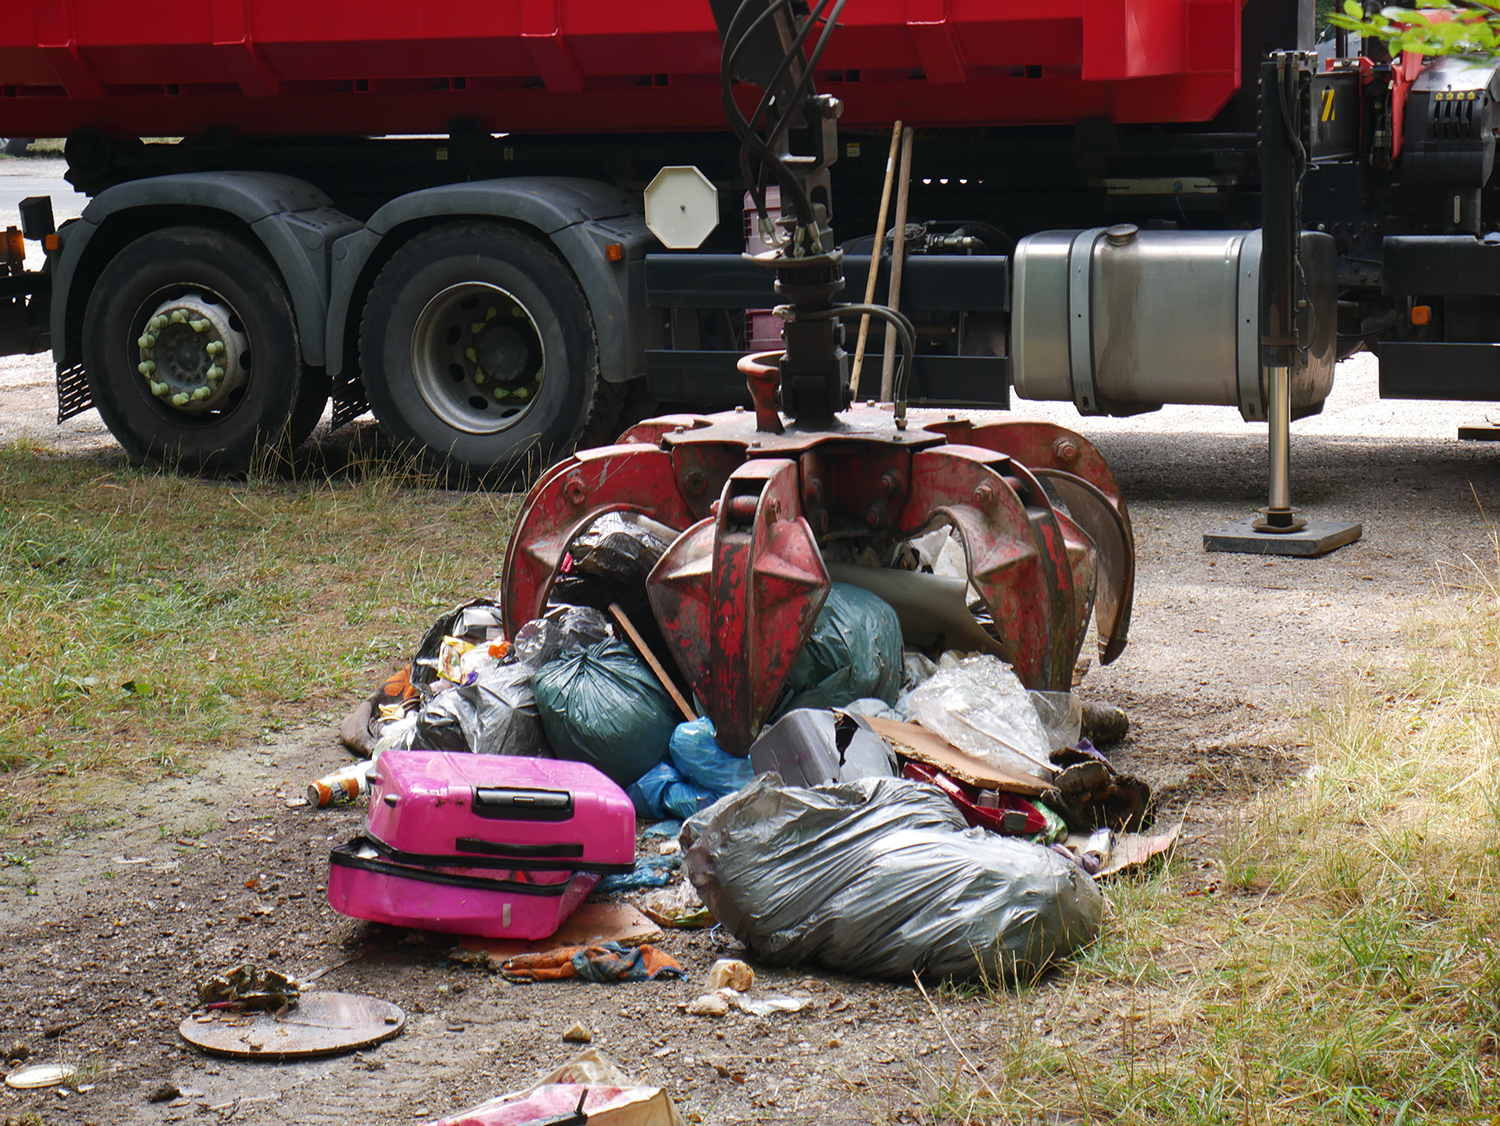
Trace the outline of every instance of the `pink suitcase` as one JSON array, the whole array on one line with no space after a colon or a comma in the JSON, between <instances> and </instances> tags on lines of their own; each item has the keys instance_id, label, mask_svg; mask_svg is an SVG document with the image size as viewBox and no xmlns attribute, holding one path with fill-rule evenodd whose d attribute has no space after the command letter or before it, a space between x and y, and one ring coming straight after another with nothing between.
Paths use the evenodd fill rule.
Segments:
<instances>
[{"instance_id":1,"label":"pink suitcase","mask_svg":"<svg viewBox=\"0 0 1500 1126\"><path fill-rule=\"evenodd\" d=\"M493 937L539 939L553 934L585 898L601 874L630 871L634 868L635 822L633 805L621 788L593 767L580 762L428 751L388 751L379 758L371 783L365 835L332 850L327 892L330 905L344 915L403 926Z\"/></svg>"}]
</instances>

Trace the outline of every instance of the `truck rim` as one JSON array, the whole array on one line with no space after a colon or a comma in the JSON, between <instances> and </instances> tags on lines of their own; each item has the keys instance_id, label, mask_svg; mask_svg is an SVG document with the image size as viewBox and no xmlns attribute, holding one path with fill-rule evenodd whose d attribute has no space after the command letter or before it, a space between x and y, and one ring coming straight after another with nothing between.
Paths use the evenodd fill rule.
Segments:
<instances>
[{"instance_id":1,"label":"truck rim","mask_svg":"<svg viewBox=\"0 0 1500 1126\"><path fill-rule=\"evenodd\" d=\"M136 369L151 395L167 408L191 416L232 408L242 398L252 361L251 342L237 313L220 295L200 286L191 290L164 297L158 293L144 302L136 319L139 333L133 345L137 355Z\"/></svg>"},{"instance_id":2,"label":"truck rim","mask_svg":"<svg viewBox=\"0 0 1500 1126\"><path fill-rule=\"evenodd\" d=\"M532 406L540 390L545 372L545 349L534 317L518 299L497 285L469 281L446 288L432 298L417 317L412 340L412 366L417 389L432 412L453 428L471 434L495 433L516 424Z\"/></svg>"}]
</instances>

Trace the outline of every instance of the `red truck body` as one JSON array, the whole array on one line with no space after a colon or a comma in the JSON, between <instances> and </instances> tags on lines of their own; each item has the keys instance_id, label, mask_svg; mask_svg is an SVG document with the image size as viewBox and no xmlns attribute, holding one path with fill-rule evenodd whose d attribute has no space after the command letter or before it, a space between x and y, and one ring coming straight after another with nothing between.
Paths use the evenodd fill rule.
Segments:
<instances>
[{"instance_id":1,"label":"red truck body","mask_svg":"<svg viewBox=\"0 0 1500 1126\"><path fill-rule=\"evenodd\" d=\"M671 3L614 0L199 0L10 0L0 27L0 135L62 137L83 126L116 136L192 136L217 126L244 136L442 134L454 118L472 118L487 132L577 132L723 129L718 83L720 43L707 0ZM849 5L819 69L818 87L845 100L844 126L887 126L896 118L929 126L1068 123L1096 116L1123 123L1207 121L1240 86L1240 0L863 0Z\"/></svg>"}]
</instances>

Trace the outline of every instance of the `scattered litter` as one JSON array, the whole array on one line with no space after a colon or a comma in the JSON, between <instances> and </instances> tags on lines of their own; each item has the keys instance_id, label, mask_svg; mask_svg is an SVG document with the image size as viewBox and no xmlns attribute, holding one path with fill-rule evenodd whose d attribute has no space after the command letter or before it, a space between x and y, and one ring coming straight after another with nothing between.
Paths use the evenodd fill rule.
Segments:
<instances>
[{"instance_id":1,"label":"scattered litter","mask_svg":"<svg viewBox=\"0 0 1500 1126\"><path fill-rule=\"evenodd\" d=\"M336 1054L377 1044L402 1032L406 1016L399 1007L375 998L357 994L308 992L302 994L296 1011L280 1017L272 1013L234 1013L222 1010L190 1016L179 1024L179 1034L189 1043L209 1053L236 1057L274 1060L297 1059ZM202 1021L204 1014L213 1019Z\"/></svg>"},{"instance_id":2,"label":"scattered litter","mask_svg":"<svg viewBox=\"0 0 1500 1126\"><path fill-rule=\"evenodd\" d=\"M73 1077L77 1071L76 1067L64 1064L31 1066L9 1073L5 1079L7 1085L16 1089L36 1089L60 1085Z\"/></svg>"},{"instance_id":3,"label":"scattered litter","mask_svg":"<svg viewBox=\"0 0 1500 1126\"><path fill-rule=\"evenodd\" d=\"M700 1016L717 1018L727 1016L730 1006L728 998L720 992L715 992L697 997L686 1005L685 1012L690 1016Z\"/></svg>"},{"instance_id":4,"label":"scattered litter","mask_svg":"<svg viewBox=\"0 0 1500 1126\"><path fill-rule=\"evenodd\" d=\"M224 974L212 976L200 983L197 989L199 1005L210 1009L238 1012L257 1010L271 1012L283 1011L298 1004L300 986L296 981L279 971L246 963Z\"/></svg>"},{"instance_id":5,"label":"scattered litter","mask_svg":"<svg viewBox=\"0 0 1500 1126\"><path fill-rule=\"evenodd\" d=\"M1076 747L1080 741L1083 707L1071 692L1031 690L1028 694L1034 709L1048 738L1050 751Z\"/></svg>"},{"instance_id":6,"label":"scattered litter","mask_svg":"<svg viewBox=\"0 0 1500 1126\"><path fill-rule=\"evenodd\" d=\"M732 1006L752 1016L764 1017L782 1013L796 1013L807 1007L811 1002L811 998L804 996L783 996L763 998L751 997L733 988L726 986L700 996L687 1004L684 1010L690 1016L724 1017Z\"/></svg>"},{"instance_id":7,"label":"scattered litter","mask_svg":"<svg viewBox=\"0 0 1500 1126\"><path fill-rule=\"evenodd\" d=\"M598 872L631 872L635 867L634 811L622 789L587 764L543 759L417 751L382 753L371 789L365 835L333 850L327 892L330 905L343 914L399 926L537 940L555 932L595 886Z\"/></svg>"},{"instance_id":8,"label":"scattered litter","mask_svg":"<svg viewBox=\"0 0 1500 1126\"><path fill-rule=\"evenodd\" d=\"M797 709L787 713L761 734L750 747L749 762L755 773L778 772L786 784L808 786L867 777L888 777L897 773L895 757L890 747L864 717L837 710L819 709Z\"/></svg>"},{"instance_id":9,"label":"scattered litter","mask_svg":"<svg viewBox=\"0 0 1500 1126\"><path fill-rule=\"evenodd\" d=\"M599 1126L682 1126L684 1120L662 1088L638 1086L611 1061L591 1048L569 1063L542 1078L529 1089L499 1096L452 1116L430 1121L424 1126L516 1126L545 1123Z\"/></svg>"},{"instance_id":10,"label":"scattered litter","mask_svg":"<svg viewBox=\"0 0 1500 1126\"><path fill-rule=\"evenodd\" d=\"M373 764L368 761L359 761L326 775L309 784L306 789L306 805L315 808L320 808L353 803L368 791L368 778Z\"/></svg>"},{"instance_id":11,"label":"scattered litter","mask_svg":"<svg viewBox=\"0 0 1500 1126\"><path fill-rule=\"evenodd\" d=\"M604 876L594 889L597 894L612 894L646 888L667 886L671 879L671 873L681 866L682 859L680 853L665 855L648 855L637 858L633 871Z\"/></svg>"},{"instance_id":12,"label":"scattered litter","mask_svg":"<svg viewBox=\"0 0 1500 1126\"><path fill-rule=\"evenodd\" d=\"M711 992L727 987L742 993L750 990L754 984L754 970L744 962L736 959L719 959L711 966L707 980L707 987Z\"/></svg>"},{"instance_id":13,"label":"scattered litter","mask_svg":"<svg viewBox=\"0 0 1500 1126\"><path fill-rule=\"evenodd\" d=\"M598 983L653 981L660 977L684 977L685 973L679 963L669 955L648 944L631 948L610 942L596 945L559 949L544 953L520 955L509 959L501 967L501 973L508 980L515 982L549 981L576 978Z\"/></svg>"},{"instance_id":14,"label":"scattered litter","mask_svg":"<svg viewBox=\"0 0 1500 1126\"><path fill-rule=\"evenodd\" d=\"M574 1022L563 1034L562 1038L565 1042L574 1043L591 1043L593 1038L592 1033L580 1023Z\"/></svg>"},{"instance_id":15,"label":"scattered litter","mask_svg":"<svg viewBox=\"0 0 1500 1126\"><path fill-rule=\"evenodd\" d=\"M1052 745L1026 689L1008 665L991 655L964 659L957 668L943 669L910 695L911 719L986 764L1012 771L1050 777L1054 770L1047 758Z\"/></svg>"},{"instance_id":16,"label":"scattered litter","mask_svg":"<svg viewBox=\"0 0 1500 1126\"><path fill-rule=\"evenodd\" d=\"M969 830L949 800L929 786L900 779L872 779L815 788L786 788L766 774L685 824L686 873L715 917L761 961L773 966L812 962L841 973L904 979L915 971L929 978L1005 977L1038 971L1094 937L1103 918L1103 897L1081 868L1044 847Z\"/></svg>"},{"instance_id":17,"label":"scattered litter","mask_svg":"<svg viewBox=\"0 0 1500 1126\"><path fill-rule=\"evenodd\" d=\"M713 921L708 909L703 905L691 883L685 880L678 883L648 893L638 901L638 905L647 916L662 927L677 929L695 929L707 925Z\"/></svg>"},{"instance_id":18,"label":"scattered litter","mask_svg":"<svg viewBox=\"0 0 1500 1126\"><path fill-rule=\"evenodd\" d=\"M1087 831L1106 826L1122 832L1139 830L1149 819L1152 807L1152 793L1149 785L1139 778L1118 773L1106 758L1085 743L1079 749L1055 753L1052 760L1062 767L1056 778L1058 809L1073 831Z\"/></svg>"},{"instance_id":19,"label":"scattered litter","mask_svg":"<svg viewBox=\"0 0 1500 1126\"><path fill-rule=\"evenodd\" d=\"M658 942L663 938L662 929L632 904L624 902L586 902L552 935L544 939L528 942L506 939L466 938L460 944L460 949L480 952L488 961L489 967L496 972L506 960L519 955L608 942L629 946Z\"/></svg>"},{"instance_id":20,"label":"scattered litter","mask_svg":"<svg viewBox=\"0 0 1500 1126\"><path fill-rule=\"evenodd\" d=\"M667 755L669 738L676 726L676 710L654 675L626 643L609 639L542 667L531 681L546 738L557 756L590 763L622 786L629 786Z\"/></svg>"},{"instance_id":21,"label":"scattered litter","mask_svg":"<svg viewBox=\"0 0 1500 1126\"><path fill-rule=\"evenodd\" d=\"M1155 834L1129 832L1115 833L1111 830L1100 830L1086 836L1079 834L1070 835L1064 843L1077 857L1081 865L1088 871L1089 856L1095 849L1095 840L1105 833L1112 834L1111 848L1108 854L1100 853L1097 878L1103 879L1118 874L1138 870L1154 859L1170 854L1183 829L1183 822L1179 822L1164 832Z\"/></svg>"},{"instance_id":22,"label":"scattered litter","mask_svg":"<svg viewBox=\"0 0 1500 1126\"><path fill-rule=\"evenodd\" d=\"M649 840L655 838L666 838L675 840L680 832L681 824L680 820L660 820L646 826L642 829L641 834L642 840Z\"/></svg>"},{"instance_id":23,"label":"scattered litter","mask_svg":"<svg viewBox=\"0 0 1500 1126\"><path fill-rule=\"evenodd\" d=\"M993 789L982 789L956 781L937 768L922 762L909 762L903 768L903 777L932 784L942 791L962 814L968 825L1010 836L1028 837L1048 829L1048 821L1039 802L1035 804L1023 797Z\"/></svg>"},{"instance_id":24,"label":"scattered litter","mask_svg":"<svg viewBox=\"0 0 1500 1126\"><path fill-rule=\"evenodd\" d=\"M900 622L891 606L876 595L847 583L833 582L810 633L786 680L786 700L778 712L801 708L841 707L859 699L876 697L893 704L900 689L904 655Z\"/></svg>"}]
</instances>

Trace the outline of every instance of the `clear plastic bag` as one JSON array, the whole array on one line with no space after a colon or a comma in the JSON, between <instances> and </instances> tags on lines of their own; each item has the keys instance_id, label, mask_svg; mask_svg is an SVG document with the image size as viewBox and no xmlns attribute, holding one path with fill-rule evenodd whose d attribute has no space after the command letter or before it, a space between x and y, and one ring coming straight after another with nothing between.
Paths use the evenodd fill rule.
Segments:
<instances>
[{"instance_id":1,"label":"clear plastic bag","mask_svg":"<svg viewBox=\"0 0 1500 1126\"><path fill-rule=\"evenodd\" d=\"M943 668L909 695L910 718L976 758L997 768L1050 778L1055 772L1048 759L1052 744L1027 691L1007 664L988 655L968 658L952 668Z\"/></svg>"},{"instance_id":2,"label":"clear plastic bag","mask_svg":"<svg viewBox=\"0 0 1500 1126\"><path fill-rule=\"evenodd\" d=\"M1054 751L1077 746L1081 737L1083 711L1081 703L1071 692L1063 692L1032 690L1029 695L1035 710L1048 737L1050 750Z\"/></svg>"},{"instance_id":3,"label":"clear plastic bag","mask_svg":"<svg viewBox=\"0 0 1500 1126\"><path fill-rule=\"evenodd\" d=\"M690 819L683 827L684 871L713 915L763 963L774 966L813 962L836 972L901 980L915 972L928 979L1029 978L1092 939L1101 925L1105 901L1090 877L1073 862L1042 846L966 828L962 817L940 790L923 783L886 778L807 788L785 787L769 773Z\"/></svg>"}]
</instances>

